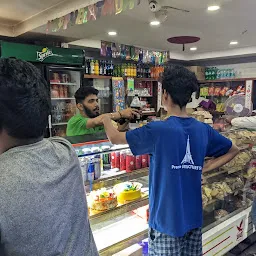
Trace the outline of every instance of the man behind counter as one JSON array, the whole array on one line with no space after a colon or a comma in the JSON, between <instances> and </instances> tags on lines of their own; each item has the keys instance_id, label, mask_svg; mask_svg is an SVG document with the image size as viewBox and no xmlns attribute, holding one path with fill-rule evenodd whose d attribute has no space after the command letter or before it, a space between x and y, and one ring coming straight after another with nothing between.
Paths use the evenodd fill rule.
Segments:
<instances>
[{"instance_id":1,"label":"man behind counter","mask_svg":"<svg viewBox=\"0 0 256 256\"><path fill-rule=\"evenodd\" d=\"M112 120L116 121L124 118L127 119L131 119L135 115L136 115L138 111L130 108L113 113L109 113L100 115L99 112L98 94L98 90L93 87L85 86L78 89L75 94L76 103L80 113L71 118L68 123L66 132L68 136L77 136L81 135L94 134L100 132L104 132L104 127L102 121L103 117L109 116Z\"/></svg>"}]
</instances>

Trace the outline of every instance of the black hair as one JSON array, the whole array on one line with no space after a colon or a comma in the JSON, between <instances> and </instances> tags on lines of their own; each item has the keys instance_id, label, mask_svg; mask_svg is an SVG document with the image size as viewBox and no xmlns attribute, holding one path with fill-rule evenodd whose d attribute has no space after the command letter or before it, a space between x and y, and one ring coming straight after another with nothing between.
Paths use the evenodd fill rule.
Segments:
<instances>
[{"instance_id":1,"label":"black hair","mask_svg":"<svg viewBox=\"0 0 256 256\"><path fill-rule=\"evenodd\" d=\"M182 66L178 65L166 64L164 72L162 78L162 86L165 91L170 95L172 100L174 104L178 105L181 108L185 107L189 102L191 98L192 94L192 93L197 91L199 87L198 81L195 74L186 68Z\"/></svg>"},{"instance_id":2,"label":"black hair","mask_svg":"<svg viewBox=\"0 0 256 256\"><path fill-rule=\"evenodd\" d=\"M90 95L95 95L97 96L99 92L98 90L91 86L84 86L82 87L81 87L77 90L75 94L76 104L81 103L85 100L85 98L89 96Z\"/></svg>"},{"instance_id":3,"label":"black hair","mask_svg":"<svg viewBox=\"0 0 256 256\"><path fill-rule=\"evenodd\" d=\"M43 77L39 69L38 69L33 65L27 62L10 58L2 58L0 61L0 130L4 129L7 133L10 136L17 139L36 139L42 137L47 126L48 120L48 116L50 113L51 108L50 89L48 84Z\"/></svg>"}]
</instances>

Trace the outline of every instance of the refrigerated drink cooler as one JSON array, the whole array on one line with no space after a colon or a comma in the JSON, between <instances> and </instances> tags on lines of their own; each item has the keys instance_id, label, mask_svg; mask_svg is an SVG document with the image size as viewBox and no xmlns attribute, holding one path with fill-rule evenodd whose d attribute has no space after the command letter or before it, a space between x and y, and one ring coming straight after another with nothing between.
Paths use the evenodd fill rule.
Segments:
<instances>
[{"instance_id":1,"label":"refrigerated drink cooler","mask_svg":"<svg viewBox=\"0 0 256 256\"><path fill-rule=\"evenodd\" d=\"M52 105L51 118L49 121L49 127L53 136L57 136L66 137L66 130L69 119L79 112L76 107L76 103L74 95L76 91L80 88L82 84L83 69L80 68L51 67L47 67L48 78L50 83L51 97Z\"/></svg>"}]
</instances>

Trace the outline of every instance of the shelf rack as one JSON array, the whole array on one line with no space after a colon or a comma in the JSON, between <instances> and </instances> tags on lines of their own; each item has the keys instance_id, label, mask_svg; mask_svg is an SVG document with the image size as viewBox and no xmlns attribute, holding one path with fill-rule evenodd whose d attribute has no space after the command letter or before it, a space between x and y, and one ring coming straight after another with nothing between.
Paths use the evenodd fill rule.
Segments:
<instances>
[{"instance_id":1,"label":"shelf rack","mask_svg":"<svg viewBox=\"0 0 256 256\"><path fill-rule=\"evenodd\" d=\"M249 80L256 80L256 78L231 78L229 79L225 79L209 80L199 80L199 83L218 83L233 82L239 82Z\"/></svg>"},{"instance_id":2,"label":"shelf rack","mask_svg":"<svg viewBox=\"0 0 256 256\"><path fill-rule=\"evenodd\" d=\"M89 79L111 79L115 76L111 76L95 75L89 75L86 74L85 73L84 78ZM134 78L134 80L139 82L142 81L147 81L156 82L158 81L157 78L138 78L132 77L130 78ZM127 80L127 77L122 78L125 80Z\"/></svg>"},{"instance_id":3,"label":"shelf rack","mask_svg":"<svg viewBox=\"0 0 256 256\"><path fill-rule=\"evenodd\" d=\"M142 168L144 169L135 170L129 173L125 172L126 171L117 172L116 175L108 176L106 176L94 181L92 185L93 185L93 190L96 190L105 187L110 187L115 185L121 182L123 182L140 178L148 175L149 171L149 168ZM85 182L86 191L89 191L89 186L90 186L88 181Z\"/></svg>"}]
</instances>

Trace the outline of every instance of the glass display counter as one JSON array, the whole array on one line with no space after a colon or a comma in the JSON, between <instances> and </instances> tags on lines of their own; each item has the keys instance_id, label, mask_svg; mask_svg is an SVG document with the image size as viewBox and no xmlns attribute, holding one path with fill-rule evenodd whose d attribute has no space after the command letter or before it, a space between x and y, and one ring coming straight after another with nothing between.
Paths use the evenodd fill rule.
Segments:
<instances>
[{"instance_id":1,"label":"glass display counter","mask_svg":"<svg viewBox=\"0 0 256 256\"><path fill-rule=\"evenodd\" d=\"M145 155L141 157L133 157L127 145L115 146L108 142L108 140L101 140L99 141L82 143L73 145L78 155L83 173L89 208L90 220L95 239L100 255L113 255L132 245L136 244L146 238L148 226L147 222L148 218L148 185L149 157ZM253 132L247 133L235 131L226 135L237 142L239 140L240 153L234 160L219 169L205 174L202 179L202 189L204 221L203 232L203 249L204 255L223 255L243 240L254 231L250 216L251 206L253 201L254 193L252 186L256 180L256 165L253 160L254 156L253 146L255 133ZM134 198L122 198L124 190L125 192L138 195ZM91 208L103 207L99 211ZM122 190L118 190L118 184L121 184Z\"/></svg>"}]
</instances>

